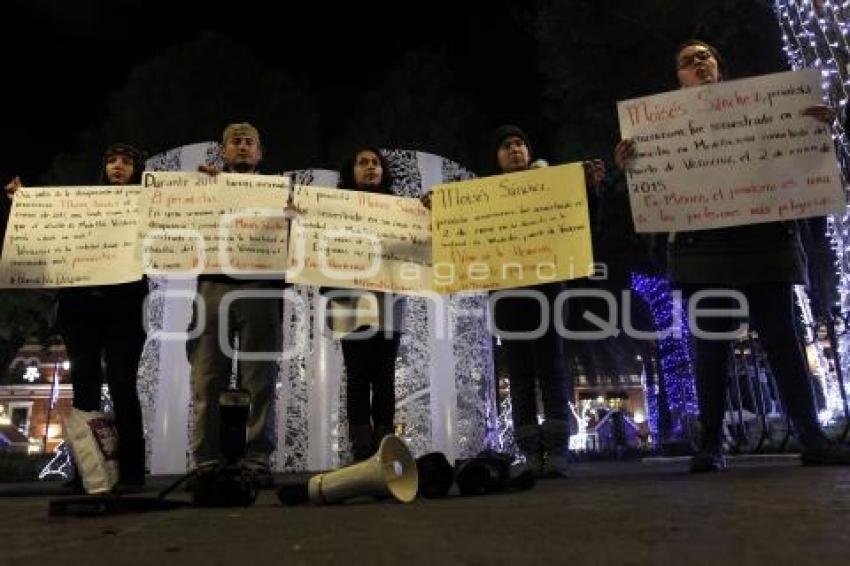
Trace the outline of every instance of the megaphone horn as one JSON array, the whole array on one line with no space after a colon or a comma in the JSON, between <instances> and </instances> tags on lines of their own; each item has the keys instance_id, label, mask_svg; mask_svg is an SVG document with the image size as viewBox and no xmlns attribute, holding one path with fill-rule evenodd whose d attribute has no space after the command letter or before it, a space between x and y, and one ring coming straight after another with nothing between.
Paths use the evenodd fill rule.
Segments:
<instances>
[{"instance_id":1,"label":"megaphone horn","mask_svg":"<svg viewBox=\"0 0 850 566\"><path fill-rule=\"evenodd\" d=\"M309 501L319 504L338 503L354 497L366 495L378 497L391 496L404 503L412 502L416 496L418 488L418 475L415 461L405 443L398 436L388 435L383 438L375 455L365 461L334 471L318 474L310 478L306 490ZM305 500L296 495L299 490L294 485L287 489L283 488L277 494L285 504L296 504Z\"/></svg>"}]
</instances>

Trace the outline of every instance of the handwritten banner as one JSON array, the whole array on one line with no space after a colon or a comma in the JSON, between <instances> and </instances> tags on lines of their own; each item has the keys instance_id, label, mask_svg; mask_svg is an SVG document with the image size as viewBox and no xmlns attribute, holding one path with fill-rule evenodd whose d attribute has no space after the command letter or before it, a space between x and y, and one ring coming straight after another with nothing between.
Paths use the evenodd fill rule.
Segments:
<instances>
[{"instance_id":1,"label":"handwritten banner","mask_svg":"<svg viewBox=\"0 0 850 566\"><path fill-rule=\"evenodd\" d=\"M287 177L244 174L221 174L212 176L201 173L173 172L144 172L142 180L140 250L143 268L147 273L186 274L219 274L253 276L260 274L281 274L285 271L288 236L288 221L284 218L283 211L288 195L289 186Z\"/></svg>"},{"instance_id":2,"label":"handwritten banner","mask_svg":"<svg viewBox=\"0 0 850 566\"><path fill-rule=\"evenodd\" d=\"M628 184L635 227L638 232L662 232L684 230L697 230L825 215L843 211L845 202L829 127L799 112L821 102L820 72L816 70L803 70L686 89L617 103L622 137L635 140L637 154L628 171Z\"/></svg>"},{"instance_id":3,"label":"handwritten banner","mask_svg":"<svg viewBox=\"0 0 850 566\"><path fill-rule=\"evenodd\" d=\"M437 291L446 293L470 290L487 290L518 287L587 276L593 272L593 262L583 165L576 163L438 186L433 191L434 284Z\"/></svg>"},{"instance_id":4,"label":"handwritten banner","mask_svg":"<svg viewBox=\"0 0 850 566\"><path fill-rule=\"evenodd\" d=\"M350 190L304 186L297 186L294 192L294 203L300 214L292 221L288 282L343 288L359 288L408 294L418 294L432 289L430 213L417 199Z\"/></svg>"},{"instance_id":5,"label":"handwritten banner","mask_svg":"<svg viewBox=\"0 0 850 566\"><path fill-rule=\"evenodd\" d=\"M76 187L25 187L17 191L8 223L0 269L0 288L53 288L124 283L140 279L143 273L135 257L140 190L140 186L102 186Z\"/></svg>"}]
</instances>

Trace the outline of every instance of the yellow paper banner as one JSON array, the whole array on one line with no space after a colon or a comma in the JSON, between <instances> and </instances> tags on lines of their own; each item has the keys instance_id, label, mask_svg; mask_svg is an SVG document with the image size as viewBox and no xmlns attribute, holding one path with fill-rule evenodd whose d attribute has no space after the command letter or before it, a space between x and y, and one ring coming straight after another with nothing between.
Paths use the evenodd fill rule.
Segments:
<instances>
[{"instance_id":1,"label":"yellow paper banner","mask_svg":"<svg viewBox=\"0 0 850 566\"><path fill-rule=\"evenodd\" d=\"M343 288L359 288L408 294L419 294L432 289L430 214L417 199L348 190L307 186L300 186L295 188L294 203L299 212L292 224L287 280L296 283Z\"/></svg>"},{"instance_id":2,"label":"yellow paper banner","mask_svg":"<svg viewBox=\"0 0 850 566\"><path fill-rule=\"evenodd\" d=\"M593 273L593 261L583 166L579 163L570 164L437 186L432 195L433 263L435 291L446 293L473 290L488 290L521 287L540 283L584 277Z\"/></svg>"},{"instance_id":3,"label":"yellow paper banner","mask_svg":"<svg viewBox=\"0 0 850 566\"><path fill-rule=\"evenodd\" d=\"M280 176L223 173L215 176L192 172L145 172L142 181L140 251L142 264L148 274L226 274L232 276L261 276L284 273L286 266L288 223L283 214L289 188L288 178Z\"/></svg>"},{"instance_id":4,"label":"yellow paper banner","mask_svg":"<svg viewBox=\"0 0 850 566\"><path fill-rule=\"evenodd\" d=\"M24 187L17 192L8 224L0 269L0 288L49 288L115 284L138 280L142 275L141 267L136 260L136 238L138 229L140 186L122 186Z\"/></svg>"}]
</instances>

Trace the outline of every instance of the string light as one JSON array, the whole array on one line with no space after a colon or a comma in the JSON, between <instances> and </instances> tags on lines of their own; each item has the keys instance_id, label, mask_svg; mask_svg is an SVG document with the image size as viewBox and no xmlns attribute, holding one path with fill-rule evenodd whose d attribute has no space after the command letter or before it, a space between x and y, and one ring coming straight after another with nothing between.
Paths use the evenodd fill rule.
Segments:
<instances>
[{"instance_id":1,"label":"string light","mask_svg":"<svg viewBox=\"0 0 850 566\"><path fill-rule=\"evenodd\" d=\"M54 456L39 473L38 480L53 479L61 479L66 480L71 478L73 467L72 457L70 453L69 447L65 442L61 442L56 448L54 452Z\"/></svg>"},{"instance_id":2,"label":"string light","mask_svg":"<svg viewBox=\"0 0 850 566\"><path fill-rule=\"evenodd\" d=\"M513 433L512 410L510 395L505 395L499 405L498 426L494 441L495 447L499 452L514 454L517 450L514 440Z\"/></svg>"},{"instance_id":3,"label":"string light","mask_svg":"<svg viewBox=\"0 0 850 566\"><path fill-rule=\"evenodd\" d=\"M667 395L668 407L673 419L670 434L672 438L682 439L687 437L686 423L699 413L698 408L690 349L690 335L685 317L680 317L676 321L672 291L668 278L637 273L632 273L630 286L644 301L649 307L652 317L654 329L662 333L678 322L679 332L667 333L657 341L657 356L661 375ZM658 419L658 383L647 388L647 404L650 432L655 440L659 440ZM679 305L679 313L683 312L683 305Z\"/></svg>"},{"instance_id":4,"label":"string light","mask_svg":"<svg viewBox=\"0 0 850 566\"><path fill-rule=\"evenodd\" d=\"M850 47L847 22L850 15L850 2L835 3L829 0L800 2L793 0L774 0L774 9L782 32L783 48L792 69L817 68L822 71L824 103L843 112L850 86L848 67L850 60ZM846 208L843 214L828 217L826 234L833 250L838 284L835 311L845 315L850 309L850 217ZM822 341L814 335L813 343L817 351L814 358L825 380L824 387L827 403L826 420L832 420L842 406L837 374L829 366L823 353ZM850 170L850 150L847 133L843 128L843 120L839 119L833 128L833 136L842 173ZM845 333L838 337L838 362L845 377L850 369L849 338ZM812 328L815 322L811 317L808 296L798 290L797 297L802 312L804 328ZM848 188L845 177L845 193Z\"/></svg>"}]
</instances>

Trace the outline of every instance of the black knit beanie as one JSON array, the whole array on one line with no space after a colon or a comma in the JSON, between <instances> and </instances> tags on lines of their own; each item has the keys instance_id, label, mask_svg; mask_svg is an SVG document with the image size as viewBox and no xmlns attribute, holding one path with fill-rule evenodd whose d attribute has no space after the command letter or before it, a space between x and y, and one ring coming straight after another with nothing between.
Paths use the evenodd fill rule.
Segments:
<instances>
[{"instance_id":1,"label":"black knit beanie","mask_svg":"<svg viewBox=\"0 0 850 566\"><path fill-rule=\"evenodd\" d=\"M498 162L498 151L502 143L506 138L514 136L522 139L529 151L529 162L533 161L533 151L528 137L522 129L514 125L503 125L496 129L491 139L490 152L490 161L493 172L500 173L501 169Z\"/></svg>"}]
</instances>

